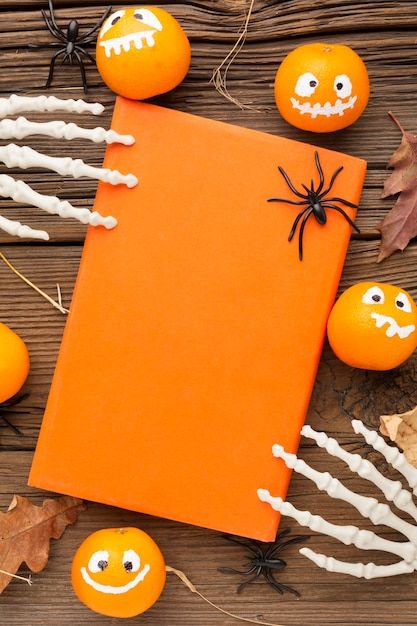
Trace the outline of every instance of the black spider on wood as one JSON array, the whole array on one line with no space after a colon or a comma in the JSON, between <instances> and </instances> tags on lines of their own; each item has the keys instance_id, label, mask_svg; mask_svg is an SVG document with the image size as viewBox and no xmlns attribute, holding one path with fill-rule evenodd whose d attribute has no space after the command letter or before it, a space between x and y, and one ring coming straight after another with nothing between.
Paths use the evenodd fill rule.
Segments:
<instances>
[{"instance_id":1,"label":"black spider on wood","mask_svg":"<svg viewBox=\"0 0 417 626\"><path fill-rule=\"evenodd\" d=\"M84 58L95 64L95 58L83 47L93 42L99 29L112 10L110 6L94 27L79 37L80 24L76 19L70 21L65 32L58 25L55 18L52 0L48 0L49 8L49 15L46 10L42 10L42 15L46 25L51 34L60 42L41 45L30 44L30 47L37 48L58 48L57 52L51 58L49 74L46 84L46 88L50 87L53 77L56 62L62 54L61 66L68 60L72 65L74 61L79 65L81 73L84 91L87 92L87 83L84 62Z\"/></svg>"},{"instance_id":2,"label":"black spider on wood","mask_svg":"<svg viewBox=\"0 0 417 626\"><path fill-rule=\"evenodd\" d=\"M298 225L301 219L301 225L299 231L299 258L301 262L303 258L303 240L304 230L307 220L313 215L320 225L326 224L327 220L326 209L331 209L336 211L342 215L355 230L359 233L359 229L353 221L341 207L333 202L357 209L357 205L349 201L339 197L328 197L327 195L331 190L337 177L343 169L343 166L338 167L333 174L327 187L323 189L325 183L323 171L320 162L319 156L316 150L314 156L317 169L319 176L319 185L315 189L313 179L309 188L303 183L302 185L305 193L298 191L283 168L279 165L278 169L290 189L300 200L295 200L280 198L269 198L267 202L282 202L302 207L295 219L288 237L289 243L293 238Z\"/></svg>"},{"instance_id":3,"label":"black spider on wood","mask_svg":"<svg viewBox=\"0 0 417 626\"><path fill-rule=\"evenodd\" d=\"M308 536L296 536L285 539L291 531L289 527L278 534L275 541L270 543L259 542L254 540L238 538L224 534L225 539L235 544L245 547L248 551L247 558L248 564L248 568L244 570L239 570L227 567L218 568L219 572L228 574L231 573L249 577L247 580L239 584L237 588L237 593L241 593L245 587L257 579L262 576L270 586L282 595L286 591L290 592L298 598L300 594L297 590L276 580L274 573L283 570L287 564L283 559L276 557L286 546L308 540Z\"/></svg>"}]
</instances>

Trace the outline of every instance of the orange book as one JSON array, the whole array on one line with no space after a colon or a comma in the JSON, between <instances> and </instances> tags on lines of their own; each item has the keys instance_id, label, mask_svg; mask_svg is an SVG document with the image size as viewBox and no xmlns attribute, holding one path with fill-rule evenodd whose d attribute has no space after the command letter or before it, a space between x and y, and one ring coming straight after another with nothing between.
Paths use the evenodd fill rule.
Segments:
<instances>
[{"instance_id":1,"label":"orange book","mask_svg":"<svg viewBox=\"0 0 417 626\"><path fill-rule=\"evenodd\" d=\"M264 541L275 538L279 515L256 498L259 487L285 497L290 475L282 463L272 458L271 446L277 442L296 452L319 361L328 315L333 304L352 228L335 210L327 210L328 222L321 226L312 215L305 224L303 262L298 259L297 233L289 244L288 235L300 205L266 202L271 196L297 200L276 168L281 165L301 192L303 184L318 183L313 146L163 108L117 98L112 128L136 136L134 147L110 145L106 153L105 166L137 174L140 183L133 189L100 184L94 209L117 217L119 224L113 231L90 227L30 477L30 485ZM331 194L358 204L366 166L363 160L318 148L326 183L341 164L344 168L335 182ZM355 210L343 206L352 219Z\"/></svg>"}]
</instances>

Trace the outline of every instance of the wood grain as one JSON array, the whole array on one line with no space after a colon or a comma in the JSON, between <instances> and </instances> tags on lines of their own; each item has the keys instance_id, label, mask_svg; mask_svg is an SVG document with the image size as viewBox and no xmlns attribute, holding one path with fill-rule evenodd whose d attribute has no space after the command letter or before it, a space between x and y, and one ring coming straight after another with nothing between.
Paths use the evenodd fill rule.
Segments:
<instances>
[{"instance_id":1,"label":"wood grain","mask_svg":"<svg viewBox=\"0 0 417 626\"><path fill-rule=\"evenodd\" d=\"M409 1L299 0L256 0L246 44L229 72L229 87L234 96L260 110L240 110L222 98L209 82L213 71L229 50L244 19L248 0L196 0L161 3L181 21L191 39L193 56L190 72L183 84L171 94L155 99L156 103L251 128L310 142L368 159L368 171L357 222L363 232L351 242L340 290L359 280L373 279L400 284L417 297L417 243L379 265L375 264L379 240L377 225L395 201L380 199L388 159L401 138L386 113L392 108L405 127L417 132L415 87L417 82L416 39L417 4ZM122 621L103 618L84 609L72 595L68 576L72 552L86 535L101 527L135 525L149 532L159 543L170 565L182 569L211 600L239 615L271 621L284 626L365 625L403 626L416 624L417 603L414 574L387 580L367 582L321 572L292 547L285 556L289 565L280 578L303 593L299 602L289 595L280 597L265 585L251 586L240 597L234 593L240 577L221 575L216 568L222 565L239 567L244 551L226 543L218 533L91 503L77 525L53 545L50 563L31 588L14 581L0 598L0 623L15 626L122 625ZM324 40L351 44L368 64L373 94L364 115L352 128L326 136L313 136L288 126L275 111L272 88L276 68L287 52L300 43ZM22 431L22 437L0 426L0 506L6 508L14 492L40 500L45 495L25 485L66 318L19 281L0 261L0 319L14 328L28 342L33 366L26 387L29 397L6 416ZM417 403L417 355L395 371L382 373L353 370L339 362L326 345L320 366L308 418L313 427L335 433L348 449L368 455L387 475L396 476L352 431L349 420L355 416L376 427L379 414L406 410ZM50 244L25 243L0 233L0 248L12 262L40 287L55 296L56 282L61 286L65 305L69 304L81 253L85 227L72 220L64 220L0 199L0 214L51 232ZM51 42L39 12L45 3L39 0L0 0L0 49L2 65L0 96L15 92L41 94L48 71L50 51L29 49L27 44ZM159 604L136 622L148 626L228 626L236 622L215 612L188 591L176 580L170 578ZM371 528L351 507L320 494L304 479L294 476L288 497L296 506L318 512L334 523L352 523ZM92 206L96 188L95 181L63 179L52 172L9 170L44 193L56 194L78 206ZM306 441L302 441L300 455L322 471L331 470L350 487L365 494L377 496L376 488L350 474L345 466ZM94 165L100 165L104 147L77 140L67 144L35 136L25 143L50 155L80 157ZM99 0L56 0L57 18L62 26L75 17L87 29L107 7ZM65 119L89 126L109 126L114 97L103 85L94 67L89 68L90 99L100 101L107 107L103 117L65 115ZM389 562L385 555L361 552L308 531L310 547L343 559ZM82 97L78 67L57 68L52 94L63 97ZM382 536L398 540L396 533L382 527ZM31 119L52 119L47 115L30 115ZM303 532L293 523L293 532Z\"/></svg>"}]
</instances>

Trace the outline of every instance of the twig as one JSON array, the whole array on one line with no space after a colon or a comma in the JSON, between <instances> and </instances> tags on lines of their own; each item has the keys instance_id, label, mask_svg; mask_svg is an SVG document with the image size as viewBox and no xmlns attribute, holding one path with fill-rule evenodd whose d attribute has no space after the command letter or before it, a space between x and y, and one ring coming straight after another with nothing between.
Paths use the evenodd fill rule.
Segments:
<instances>
[{"instance_id":1,"label":"twig","mask_svg":"<svg viewBox=\"0 0 417 626\"><path fill-rule=\"evenodd\" d=\"M0 252L0 258L20 279L28 285L50 303L53 307L57 309L63 314L68 314L69 310L63 307L60 303L56 301L43 291L34 284L14 267L4 254Z\"/></svg>"},{"instance_id":2,"label":"twig","mask_svg":"<svg viewBox=\"0 0 417 626\"><path fill-rule=\"evenodd\" d=\"M254 619L248 618L231 613L224 609L218 606L211 601L200 592L187 577L183 572L167 565L165 570L169 573L172 573L179 578L186 587L193 593L197 594L203 601L207 603L211 606L216 610L234 619L245 622L262 626L281 626L281 625Z\"/></svg>"},{"instance_id":3,"label":"twig","mask_svg":"<svg viewBox=\"0 0 417 626\"><path fill-rule=\"evenodd\" d=\"M33 584L31 577L29 577L27 578L19 575L13 574L4 570L0 569L0 574L5 574L3 575L9 576L13 578L21 580L25 582L30 586Z\"/></svg>"}]
</instances>

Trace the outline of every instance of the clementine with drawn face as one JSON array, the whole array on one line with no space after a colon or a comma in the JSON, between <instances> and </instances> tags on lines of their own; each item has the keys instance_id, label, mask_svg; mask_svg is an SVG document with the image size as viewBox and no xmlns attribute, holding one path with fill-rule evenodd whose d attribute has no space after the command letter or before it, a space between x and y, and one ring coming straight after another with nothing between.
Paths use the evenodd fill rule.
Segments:
<instances>
[{"instance_id":1,"label":"clementine with drawn face","mask_svg":"<svg viewBox=\"0 0 417 626\"><path fill-rule=\"evenodd\" d=\"M341 295L332 309L328 322L328 338L334 352L345 363L358 368L378 370L386 370L396 367L406 360L417 347L417 308L410 294L397 286L373 282L364 282L352 286Z\"/></svg>"},{"instance_id":2,"label":"clementine with drawn face","mask_svg":"<svg viewBox=\"0 0 417 626\"><path fill-rule=\"evenodd\" d=\"M290 52L281 64L277 72L275 82L275 96L277 107L286 121L299 128L314 132L330 132L344 128L357 120L367 105L369 94L369 80L365 65L357 53L347 46L338 44L313 43L301 46Z\"/></svg>"},{"instance_id":3,"label":"clementine with drawn face","mask_svg":"<svg viewBox=\"0 0 417 626\"><path fill-rule=\"evenodd\" d=\"M145 99L171 90L183 80L189 69L191 54L190 44L184 31L172 15L158 7L143 7L139 6L118 10L108 17L101 28L97 41L96 52L97 67L104 81L115 93L133 99Z\"/></svg>"},{"instance_id":4,"label":"clementine with drawn face","mask_svg":"<svg viewBox=\"0 0 417 626\"><path fill-rule=\"evenodd\" d=\"M74 556L71 575L73 588L78 598L89 608L98 613L112 617L128 618L141 614L151 607L158 599L165 585L166 571L163 556L155 542L144 532L136 528L116 529L102 529L89 536L81 545Z\"/></svg>"}]
</instances>

